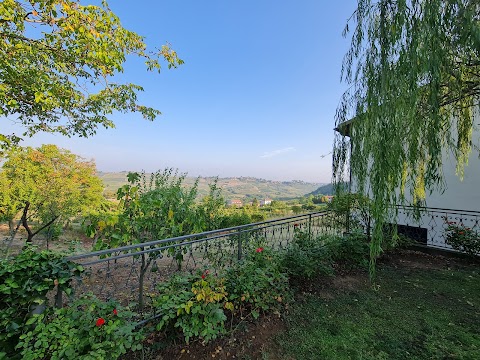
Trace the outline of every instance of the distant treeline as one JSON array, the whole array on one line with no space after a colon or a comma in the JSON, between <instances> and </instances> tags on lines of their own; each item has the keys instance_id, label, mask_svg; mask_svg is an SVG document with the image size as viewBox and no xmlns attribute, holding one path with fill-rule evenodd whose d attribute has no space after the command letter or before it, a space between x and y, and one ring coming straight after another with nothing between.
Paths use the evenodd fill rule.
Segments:
<instances>
[{"instance_id":1,"label":"distant treeline","mask_svg":"<svg viewBox=\"0 0 480 360\"><path fill-rule=\"evenodd\" d=\"M315 196L322 195L335 195L335 191L334 184L330 183L330 184L323 185L318 188L312 192L305 195L307 197L311 195ZM343 183L343 187L348 188L349 183Z\"/></svg>"},{"instance_id":2,"label":"distant treeline","mask_svg":"<svg viewBox=\"0 0 480 360\"><path fill-rule=\"evenodd\" d=\"M300 198L313 191L321 184L317 183L309 183L301 181L274 181L249 177L231 177L227 178L218 178L217 183L218 187L222 189L222 194L225 200L230 200L237 199L247 203L257 199L287 200ZM115 198L117 189L127 183L127 172L106 173L108 172L98 172L97 174L102 180L105 186L105 190L104 195L108 198ZM200 199L204 196L208 195L209 189L208 184L212 182L215 178L211 177L200 177L198 183L198 194ZM185 179L185 185L193 185L198 178L187 176Z\"/></svg>"}]
</instances>

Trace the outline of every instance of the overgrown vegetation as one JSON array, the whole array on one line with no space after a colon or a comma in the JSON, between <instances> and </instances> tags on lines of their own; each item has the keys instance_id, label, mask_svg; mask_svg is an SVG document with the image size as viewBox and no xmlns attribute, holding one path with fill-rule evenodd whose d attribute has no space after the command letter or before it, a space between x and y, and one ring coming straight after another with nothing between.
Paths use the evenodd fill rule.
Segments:
<instances>
[{"instance_id":1,"label":"overgrown vegetation","mask_svg":"<svg viewBox=\"0 0 480 360\"><path fill-rule=\"evenodd\" d=\"M187 344L191 338L201 338L207 342L226 332L225 323L227 319L225 312L229 310L233 312L233 304L228 300L223 278L211 275L206 271L192 275L175 275L168 281L159 285L157 289L159 295L154 299L153 306L162 316L156 327L158 331L169 332L179 329L182 333Z\"/></svg>"},{"instance_id":2,"label":"overgrown vegetation","mask_svg":"<svg viewBox=\"0 0 480 360\"><path fill-rule=\"evenodd\" d=\"M321 237L316 239L295 226L294 242L284 250L272 250L264 238L255 233L240 239L245 242L242 259L228 267L210 268L192 274L180 271L168 280L158 285L155 293L149 293L155 314L161 314L156 329L167 337L182 335L187 343L194 338L206 343L230 331L244 319L256 319L262 314L275 313L280 314L292 301L295 282L305 278L310 279L321 274L332 274L335 262L341 265L367 256L365 249L352 244L356 239L350 238L338 245L339 237ZM112 303L105 303L90 295L70 304L64 308L55 310L46 300L46 294L56 287L69 295L71 281L82 268L51 252L38 252L33 249L26 249L15 258L1 261L4 284L1 288L2 324L7 330L2 340L6 352L2 355L12 357L16 348L27 359L47 358L103 356L114 359L127 351L139 349L141 336L133 336L135 314ZM139 276L139 287L143 289L142 281L146 268L150 263L150 257L144 257ZM44 304L39 316L32 314L32 306L37 303ZM136 206L135 192L128 187L130 206ZM143 291L139 291L141 295L134 311L143 311ZM135 227L135 213L128 213L129 225ZM164 216L175 225L171 207ZM113 344L119 345L114 351L107 351ZM309 259L306 264L296 260L304 258ZM172 256L181 256L182 252L175 251ZM187 190L186 195L193 198L194 194ZM349 245L345 252L338 248ZM156 227L146 227L143 232L152 229ZM163 180L170 178L166 172ZM123 316L117 316L117 312L122 312Z\"/></svg>"},{"instance_id":3,"label":"overgrown vegetation","mask_svg":"<svg viewBox=\"0 0 480 360\"><path fill-rule=\"evenodd\" d=\"M276 313L280 315L292 301L294 291L304 282L320 276L332 276L337 268L348 270L362 268L366 270L368 262L368 246L365 242L365 238L351 236L347 238L325 236L317 238L309 237L307 233L297 229L294 242L282 251L273 251L259 239L251 239L245 258L219 272L207 269L193 274L176 275L166 282L158 286L159 295L154 300L154 306L157 312L162 314L157 327L165 335L174 335L180 332L187 343L193 338L199 338L205 343L231 331L233 326L243 319L256 319L262 314Z\"/></svg>"},{"instance_id":4,"label":"overgrown vegetation","mask_svg":"<svg viewBox=\"0 0 480 360\"><path fill-rule=\"evenodd\" d=\"M306 280L311 280L320 274L325 275L333 275L331 251L327 245L327 241L333 243L339 238L335 237L322 237L315 239L309 236L308 232L301 230L298 226L294 226L295 235L292 243L281 256L280 263L283 270L289 275L291 284L295 286L298 282Z\"/></svg>"}]
</instances>

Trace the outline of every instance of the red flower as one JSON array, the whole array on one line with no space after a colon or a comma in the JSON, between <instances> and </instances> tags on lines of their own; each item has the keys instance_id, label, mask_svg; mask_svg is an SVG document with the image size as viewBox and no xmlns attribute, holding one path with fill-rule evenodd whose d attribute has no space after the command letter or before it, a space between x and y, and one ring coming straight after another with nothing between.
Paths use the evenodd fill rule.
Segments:
<instances>
[{"instance_id":1,"label":"red flower","mask_svg":"<svg viewBox=\"0 0 480 360\"><path fill-rule=\"evenodd\" d=\"M105 324L105 320L103 318L99 318L96 322L96 326L99 327L100 327Z\"/></svg>"},{"instance_id":2,"label":"red flower","mask_svg":"<svg viewBox=\"0 0 480 360\"><path fill-rule=\"evenodd\" d=\"M206 275L205 277L205 274L202 274L201 277L203 279L205 279Z\"/></svg>"},{"instance_id":3,"label":"red flower","mask_svg":"<svg viewBox=\"0 0 480 360\"><path fill-rule=\"evenodd\" d=\"M113 309L113 313L114 315L118 315L118 313L116 309Z\"/></svg>"},{"instance_id":4,"label":"red flower","mask_svg":"<svg viewBox=\"0 0 480 360\"><path fill-rule=\"evenodd\" d=\"M294 227L298 227L299 225L300 224L296 223L295 222Z\"/></svg>"},{"instance_id":5,"label":"red flower","mask_svg":"<svg viewBox=\"0 0 480 360\"><path fill-rule=\"evenodd\" d=\"M264 250L263 247L260 247L256 249L256 252L259 253L263 251Z\"/></svg>"}]
</instances>

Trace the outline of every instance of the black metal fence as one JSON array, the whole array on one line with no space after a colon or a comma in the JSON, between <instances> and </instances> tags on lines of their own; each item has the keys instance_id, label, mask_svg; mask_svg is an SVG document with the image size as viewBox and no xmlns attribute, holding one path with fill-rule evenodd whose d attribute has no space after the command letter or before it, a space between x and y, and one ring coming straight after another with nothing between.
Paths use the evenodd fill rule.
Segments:
<instances>
[{"instance_id":1,"label":"black metal fence","mask_svg":"<svg viewBox=\"0 0 480 360\"><path fill-rule=\"evenodd\" d=\"M72 256L68 259L83 265L85 270L80 280L76 280L74 287L75 298L90 292L102 300L114 299L125 305L134 305L148 318L150 305L157 284L166 280L176 272L192 272L208 268L211 272L218 272L240 260L248 253L259 247L266 247L276 250L284 249L293 241L296 230L314 237L321 235L342 235L345 230L345 219L336 217L332 212L324 211L229 228L127 246ZM452 248L445 242L445 235L448 225L453 223L470 228L480 234L480 212L434 208L421 208L419 213L413 207L399 206L396 224L399 233L403 234L427 246L448 249ZM57 306L71 300L57 293L56 300Z\"/></svg>"},{"instance_id":2,"label":"black metal fence","mask_svg":"<svg viewBox=\"0 0 480 360\"><path fill-rule=\"evenodd\" d=\"M422 208L416 209L410 206L397 206L398 214L396 221L396 225L399 233L407 236L426 246L445 249L451 249L451 246L446 242L447 232L447 228L451 225L458 227L459 229L466 228L480 235L480 211L461 210L438 208Z\"/></svg>"},{"instance_id":3,"label":"black metal fence","mask_svg":"<svg viewBox=\"0 0 480 360\"><path fill-rule=\"evenodd\" d=\"M277 250L287 247L294 237L295 231L301 231L314 237L325 234L340 234L344 231L335 226L338 222L333 219L331 213L325 211L240 226L127 246L72 256L68 259L83 265L85 269L83 276L74 285L75 298L86 293L91 293L103 300L114 299L125 305L135 305L146 317L150 316L149 305L155 292L155 285L166 280L175 273L184 271L193 272L200 269L209 268L212 272L217 272L243 258L247 252L252 251L259 247L267 247ZM57 293L56 301L58 306L69 300Z\"/></svg>"}]
</instances>

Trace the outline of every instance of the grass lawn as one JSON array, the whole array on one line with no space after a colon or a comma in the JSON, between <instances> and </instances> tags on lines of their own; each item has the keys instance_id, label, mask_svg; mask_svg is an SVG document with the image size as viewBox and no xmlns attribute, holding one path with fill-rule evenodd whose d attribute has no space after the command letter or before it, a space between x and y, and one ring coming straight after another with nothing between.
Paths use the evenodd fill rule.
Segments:
<instances>
[{"instance_id":1,"label":"grass lawn","mask_svg":"<svg viewBox=\"0 0 480 360\"><path fill-rule=\"evenodd\" d=\"M292 306L286 321L287 330L276 337L275 345L282 350L275 349L273 357L264 352L265 358L306 359L480 359L480 266L476 265L461 265L444 258L440 261L421 255L412 265L411 260L397 260L379 264L377 272L377 285L374 289L363 274L335 278L330 286L326 286L312 294L306 294Z\"/></svg>"}]
</instances>

